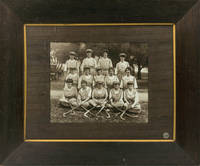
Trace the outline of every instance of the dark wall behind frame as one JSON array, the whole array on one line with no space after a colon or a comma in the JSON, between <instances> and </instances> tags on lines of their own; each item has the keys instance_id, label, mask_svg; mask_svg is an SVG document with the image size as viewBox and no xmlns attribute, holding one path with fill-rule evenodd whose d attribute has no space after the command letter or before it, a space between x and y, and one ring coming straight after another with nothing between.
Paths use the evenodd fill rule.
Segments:
<instances>
[{"instance_id":1,"label":"dark wall behind frame","mask_svg":"<svg viewBox=\"0 0 200 166\"><path fill-rule=\"evenodd\" d=\"M34 164L38 164L57 165L61 164L68 165L83 163L82 165L92 164L103 165L156 165L197 165L199 158L199 137L198 124L199 111L199 98L198 91L193 91L191 84L198 86L200 81L197 72L200 70L197 64L193 65L190 57L197 58L196 61L198 64L198 55L199 47L195 43L188 45L186 41L198 41L199 31L199 19L200 3L198 0L198 4L194 6L192 10L188 13L177 27L178 44L187 33L187 37L178 45L177 80L177 89L178 95L177 108L178 112L177 127L177 143L109 143L93 144L81 143L77 144L53 143L22 143L14 152L15 147L9 145L18 144L24 140L21 132L22 128L16 126L17 115L22 116L23 109L21 110L23 103L12 96L9 97L11 102L13 97L13 102L8 103L6 97L9 93L14 94L16 92L20 99L23 94L19 89L13 88L13 91L1 87L1 111L0 115L1 117L0 126L7 126L0 130L1 155L0 164L9 152L13 151L10 155L4 162L5 165L23 164L27 165ZM177 22L197 0L167 0L155 1L153 0L141 1L141 3L148 2L145 9L137 9L147 14L145 15L134 12L134 5L130 7L131 14L125 13L126 9L119 15L115 13L112 15L107 15L103 17L95 17L96 14L81 15L75 14L74 18L72 13L80 11L73 10L68 17L64 17L57 7L53 15L56 13L59 18L57 22L55 18L53 22L47 13L45 16L37 6L42 6L44 12L51 13L48 5L39 5L41 1L32 1L30 2L21 0L17 1L7 0L2 0L6 3L3 5L0 1L0 21L6 23L8 20L9 24L2 24L5 28L0 27L1 34L8 35L6 32L13 32L17 29L12 22L19 22L15 25L21 26L20 31L24 30L21 23L32 23L30 22L40 23L80 22L84 23L91 22L144 22L148 21L153 22ZM3 84L5 88L11 83L15 88L15 84L10 82L7 78L14 78L17 73L21 87L23 84L23 69L21 68L23 64L23 57L14 51L9 51L5 59L9 57L13 58L14 54L18 56L19 62L10 61L15 69L19 68L16 73L10 72L10 68L4 66L9 64L2 61L1 69L2 73L7 73L7 76L2 74ZM14 39L3 38L0 42L8 41L12 44L7 44L7 49L2 49L0 44L1 54L8 52L9 48L17 43L21 43L21 47L17 47L23 52L22 32L18 32L22 35L21 38ZM12 114L14 120L10 120L9 112L15 112L16 108L14 103L19 107L17 114ZM193 78L197 78L194 84L193 79L189 80L188 77L192 70L196 71ZM190 101L188 105L182 103L187 101L191 98L196 100ZM179 51L186 46L188 51ZM162 15L157 14L157 10L162 11ZM184 90L186 89L189 97L186 97ZM190 55L193 50L197 50L194 54ZM11 138L12 135L12 141L8 141L7 137ZM167 17L167 13L171 13L171 17ZM196 114L192 114L189 110L193 110ZM87 147L89 153L86 154L85 149ZM173 6L177 7L172 13ZM157 4L154 10L150 9ZM183 83L182 78L188 83ZM14 137L10 132L15 132ZM192 35L195 40L191 38L187 40ZM15 127L8 126L9 123ZM48 151L53 151L52 155ZM97 153L101 157L96 157ZM104 153L104 159L101 158ZM85 7L83 10L90 8ZM136 19L132 20L135 15ZM186 76L183 71L187 72ZM130 2L134 4L134 0ZM21 21L17 21L19 17ZM188 71L184 69L191 69ZM114 148L116 151L112 152ZM187 118L187 121L183 121ZM77 151L79 152L77 156Z\"/></svg>"}]
</instances>

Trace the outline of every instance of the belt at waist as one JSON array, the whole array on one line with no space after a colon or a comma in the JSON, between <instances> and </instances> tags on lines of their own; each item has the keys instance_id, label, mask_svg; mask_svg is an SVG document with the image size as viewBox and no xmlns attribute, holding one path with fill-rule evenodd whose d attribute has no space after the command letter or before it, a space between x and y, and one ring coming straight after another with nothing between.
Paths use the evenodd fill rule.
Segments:
<instances>
[{"instance_id":1,"label":"belt at waist","mask_svg":"<svg viewBox=\"0 0 200 166\"><path fill-rule=\"evenodd\" d=\"M65 96L65 98L69 99L73 98L77 98L74 96Z\"/></svg>"},{"instance_id":2,"label":"belt at waist","mask_svg":"<svg viewBox=\"0 0 200 166\"><path fill-rule=\"evenodd\" d=\"M95 99L104 99L106 97L95 97Z\"/></svg>"},{"instance_id":3,"label":"belt at waist","mask_svg":"<svg viewBox=\"0 0 200 166\"><path fill-rule=\"evenodd\" d=\"M84 67L95 68L95 66L94 66L86 66Z\"/></svg>"}]
</instances>

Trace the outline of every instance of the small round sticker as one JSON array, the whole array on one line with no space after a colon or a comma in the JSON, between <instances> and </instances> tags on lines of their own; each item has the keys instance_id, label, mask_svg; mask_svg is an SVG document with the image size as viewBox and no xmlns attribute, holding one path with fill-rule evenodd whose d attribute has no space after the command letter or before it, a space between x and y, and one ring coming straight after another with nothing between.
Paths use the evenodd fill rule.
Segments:
<instances>
[{"instance_id":1,"label":"small round sticker","mask_svg":"<svg viewBox=\"0 0 200 166\"><path fill-rule=\"evenodd\" d=\"M169 139L169 133L168 132L164 132L163 134L163 138L167 139L168 137Z\"/></svg>"}]
</instances>

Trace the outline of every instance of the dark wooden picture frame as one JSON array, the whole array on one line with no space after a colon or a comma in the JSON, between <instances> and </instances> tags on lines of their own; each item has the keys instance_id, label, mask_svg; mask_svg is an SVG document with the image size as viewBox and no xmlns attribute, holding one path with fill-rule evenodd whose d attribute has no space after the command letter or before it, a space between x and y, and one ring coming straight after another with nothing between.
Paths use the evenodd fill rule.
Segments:
<instances>
[{"instance_id":1,"label":"dark wooden picture frame","mask_svg":"<svg viewBox=\"0 0 200 166\"><path fill-rule=\"evenodd\" d=\"M189 0L181 1L177 0L155 1L146 0L138 1L132 1L126 0L122 2L87 1L87 5L83 6L81 2L68 1L68 3L63 1L59 3L55 1L26 1L21 0L14 2L6 0L0 0L0 33L1 37L0 42L0 48L2 57L1 66L1 96L0 117L0 163L7 165L109 165L198 165L200 162L200 133L199 128L200 124L199 119L200 115L199 108L199 93L198 89L200 80L199 75L200 70L199 66L200 20L200 1L196 0ZM92 23L134 23L138 22L146 23L150 22L154 23L169 22L176 24L176 140L169 142L160 142L156 141L148 142L112 142L102 141L101 143L95 142L45 142L24 142L24 89L24 59L24 24L36 24L41 23L45 24L74 23ZM50 10L53 5L55 10Z\"/></svg>"},{"instance_id":2,"label":"dark wooden picture frame","mask_svg":"<svg viewBox=\"0 0 200 166\"><path fill-rule=\"evenodd\" d=\"M135 23L131 24L125 23L120 24L32 24L24 25L25 63L25 87L24 91L25 105L24 109L25 115L25 142L32 142L79 142L146 142L174 142L176 137L176 128L175 123L176 110L175 65L175 24L171 23ZM86 123L58 124L52 124L49 119L50 105L49 97L50 75L49 61L50 43L51 41L61 42L76 42L81 41L98 42L146 42L149 46L148 52L149 56L149 79L148 83L149 89L149 122L146 124L137 124L131 123L127 124L108 123L104 124L100 123ZM169 138L164 138L163 135L165 133L169 134Z\"/></svg>"}]
</instances>

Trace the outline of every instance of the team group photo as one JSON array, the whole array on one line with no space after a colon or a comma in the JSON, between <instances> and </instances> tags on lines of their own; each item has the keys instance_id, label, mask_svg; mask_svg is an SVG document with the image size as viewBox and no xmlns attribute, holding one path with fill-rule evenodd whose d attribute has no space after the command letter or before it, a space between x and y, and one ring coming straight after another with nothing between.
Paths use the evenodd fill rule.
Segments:
<instances>
[{"instance_id":1,"label":"team group photo","mask_svg":"<svg viewBox=\"0 0 200 166\"><path fill-rule=\"evenodd\" d=\"M93 122L123 122L148 123L148 45L145 43L133 43L129 42L125 43L91 43L83 42L77 43L51 42L50 47L50 99L51 103L50 116L51 123Z\"/></svg>"}]
</instances>

